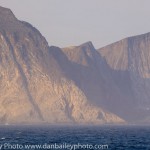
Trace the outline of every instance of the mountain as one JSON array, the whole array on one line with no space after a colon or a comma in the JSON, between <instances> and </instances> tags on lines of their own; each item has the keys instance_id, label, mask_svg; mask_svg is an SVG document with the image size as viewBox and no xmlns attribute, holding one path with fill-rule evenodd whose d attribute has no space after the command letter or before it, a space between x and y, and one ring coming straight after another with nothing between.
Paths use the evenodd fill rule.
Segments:
<instances>
[{"instance_id":1,"label":"mountain","mask_svg":"<svg viewBox=\"0 0 150 150\"><path fill-rule=\"evenodd\" d=\"M149 94L150 88L150 33L140 35L127 38L107 46L102 48L98 50L101 55L106 61L108 65L112 71L112 75L114 78L114 80L118 86L118 87L125 96L128 95L128 97L125 102L126 103L128 108L124 111L128 112L128 117L126 118L129 122L130 121L138 123L143 122L150 122L149 118L150 110L150 92ZM122 109L126 106L122 106L122 108L120 107ZM121 101L118 98L117 101ZM124 118L126 117L121 116Z\"/></svg>"},{"instance_id":2,"label":"mountain","mask_svg":"<svg viewBox=\"0 0 150 150\"><path fill-rule=\"evenodd\" d=\"M149 65L150 57L149 59L150 51L150 33L145 34L127 38L117 42L96 50L91 42L87 42L79 46L67 47L62 49L62 50L72 64L70 68L68 67L64 67L67 77L74 81L76 84L83 92L88 99L89 102L114 114L118 116L124 120L129 123L141 124L142 123L150 123L150 100L149 102L150 97L149 90L150 90L149 75L150 74ZM59 63L63 66L64 66L64 63Z\"/></svg>"},{"instance_id":3,"label":"mountain","mask_svg":"<svg viewBox=\"0 0 150 150\"><path fill-rule=\"evenodd\" d=\"M49 46L47 41L35 27L26 22L18 20L10 10L6 8L0 7L0 124L41 124L45 123L54 124L119 124L134 123L138 124L145 123L143 124L150 123L150 100L150 93L149 95L150 85L149 81L150 75L149 57L150 51L150 33L127 38L99 49L95 49L91 41L85 43L78 46L76 46L61 48L54 46Z\"/></svg>"},{"instance_id":4,"label":"mountain","mask_svg":"<svg viewBox=\"0 0 150 150\"><path fill-rule=\"evenodd\" d=\"M77 72L71 67L75 67L78 71L82 71L80 69L86 70L85 66L76 62L72 62L65 54L62 49L52 46L50 47L45 39L38 30L28 23L18 20L10 10L6 8L0 7L0 124L6 124L4 123L15 124L28 124L56 123L69 124L67 123L88 124L120 123L124 123L125 121L116 115L102 108L91 103L88 98L76 82L77 82L78 77L76 78L72 75ZM90 45L86 44L81 49L85 50L89 48L89 50L91 49Z\"/></svg>"}]
</instances>

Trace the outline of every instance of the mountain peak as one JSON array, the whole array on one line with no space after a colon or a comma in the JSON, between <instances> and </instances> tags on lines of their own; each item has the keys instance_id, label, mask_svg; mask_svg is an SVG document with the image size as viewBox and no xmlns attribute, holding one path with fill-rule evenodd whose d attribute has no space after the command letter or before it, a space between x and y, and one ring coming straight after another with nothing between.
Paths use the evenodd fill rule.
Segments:
<instances>
[{"instance_id":1,"label":"mountain peak","mask_svg":"<svg viewBox=\"0 0 150 150\"><path fill-rule=\"evenodd\" d=\"M10 9L6 8L0 6L0 19L6 19L4 20L11 19L16 19L15 15L13 13Z\"/></svg>"},{"instance_id":2,"label":"mountain peak","mask_svg":"<svg viewBox=\"0 0 150 150\"><path fill-rule=\"evenodd\" d=\"M91 41L88 41L88 42L81 44L80 47L87 49L95 49Z\"/></svg>"},{"instance_id":3,"label":"mountain peak","mask_svg":"<svg viewBox=\"0 0 150 150\"><path fill-rule=\"evenodd\" d=\"M10 9L6 8L0 6L0 31L7 30L7 31L11 31L12 29L12 32L14 28L18 29L17 25L15 24L18 24L18 20L17 19L13 13Z\"/></svg>"},{"instance_id":4,"label":"mountain peak","mask_svg":"<svg viewBox=\"0 0 150 150\"><path fill-rule=\"evenodd\" d=\"M78 46L72 46L61 48L64 50L68 50L79 49L77 48L84 50L90 49L91 50L95 50L95 49L91 41L87 41L89 42L86 42Z\"/></svg>"}]
</instances>

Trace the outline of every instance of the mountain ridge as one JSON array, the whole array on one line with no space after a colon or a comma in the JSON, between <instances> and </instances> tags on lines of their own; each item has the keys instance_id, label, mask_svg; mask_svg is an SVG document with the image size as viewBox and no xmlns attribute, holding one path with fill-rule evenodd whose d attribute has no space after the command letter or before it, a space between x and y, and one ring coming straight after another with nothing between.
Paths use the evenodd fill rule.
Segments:
<instances>
[{"instance_id":1,"label":"mountain ridge","mask_svg":"<svg viewBox=\"0 0 150 150\"><path fill-rule=\"evenodd\" d=\"M85 124L91 124L118 123L124 123L125 121L114 114L101 108L89 103L87 98L85 95L75 83L72 79L70 73L71 67L77 65L71 63L60 48L53 46L54 47L49 47L48 43L38 30L28 23L21 21L17 20L9 9L1 8L0 6L0 11L4 12L0 17L0 63L0 106L0 124L4 124L7 123L11 124L46 123L61 123L66 124L70 123Z\"/></svg>"},{"instance_id":2,"label":"mountain ridge","mask_svg":"<svg viewBox=\"0 0 150 150\"><path fill-rule=\"evenodd\" d=\"M31 123L70 124L108 124L145 123L149 123L149 107L150 103L149 100L150 96L149 91L150 87L149 80L149 65L150 57L149 59L150 36L149 34L138 37L127 38L97 50L94 47L91 41L76 46L61 48L54 46L50 46L46 40L38 30L28 23L19 20L15 18L10 10L0 7L0 12L4 12L0 17L0 92L0 124L10 123L21 124Z\"/></svg>"}]
</instances>

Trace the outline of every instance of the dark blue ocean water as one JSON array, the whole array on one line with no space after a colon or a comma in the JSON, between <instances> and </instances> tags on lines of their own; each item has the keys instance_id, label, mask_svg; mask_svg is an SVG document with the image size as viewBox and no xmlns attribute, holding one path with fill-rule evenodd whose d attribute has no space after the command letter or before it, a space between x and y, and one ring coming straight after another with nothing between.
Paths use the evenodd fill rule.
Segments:
<instances>
[{"instance_id":1,"label":"dark blue ocean water","mask_svg":"<svg viewBox=\"0 0 150 150\"><path fill-rule=\"evenodd\" d=\"M79 150L86 149L96 149L99 145L99 149L122 150L150 150L150 127L146 126L73 126L47 126L49 125L41 126L31 126L27 125L29 126L0 126L0 149L9 149L7 150L16 149L44 149L42 150L47 149L53 148L53 150L57 149L61 149L65 150L70 149L68 145L72 146L76 145L76 147L71 147L75 149L75 148ZM36 145L44 146L43 147L37 148L34 146ZM24 147L27 145L33 146L34 147ZM51 145L55 146L54 148L49 146ZM65 146L67 147L62 147ZM96 148L94 147L97 146Z\"/></svg>"}]
</instances>

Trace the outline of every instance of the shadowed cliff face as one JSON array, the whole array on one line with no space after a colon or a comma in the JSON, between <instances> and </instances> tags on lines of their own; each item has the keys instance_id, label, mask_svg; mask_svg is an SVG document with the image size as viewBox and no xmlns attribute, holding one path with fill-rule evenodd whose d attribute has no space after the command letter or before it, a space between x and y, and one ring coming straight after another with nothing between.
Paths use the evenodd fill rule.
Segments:
<instances>
[{"instance_id":1,"label":"shadowed cliff face","mask_svg":"<svg viewBox=\"0 0 150 150\"><path fill-rule=\"evenodd\" d=\"M74 47L63 48L63 51L72 64L71 70L67 72L70 76L70 77L75 83L84 93L88 99L90 103L95 104L93 105L101 107L104 109L114 113L123 118L126 120L131 121L135 117L135 113L133 116L133 106L135 106L136 105L134 97L132 97L132 91L130 86L130 78L128 72L120 70L113 70L108 64L105 58L103 58L99 52L92 46L91 42L90 42ZM129 82L124 82L124 80L128 80ZM63 62L62 65L63 67ZM120 77L121 74L121 79Z\"/></svg>"},{"instance_id":2,"label":"shadowed cliff face","mask_svg":"<svg viewBox=\"0 0 150 150\"><path fill-rule=\"evenodd\" d=\"M54 47L49 47L47 42L37 29L28 23L17 20L17 19L10 10L2 7L0 7L0 124L7 123L64 123L62 124L71 123L90 124L119 123L124 123L125 121L116 115L104 109L89 102L88 98L79 86L76 80L73 75L74 71L74 67L79 69L86 69L82 64L75 63L77 62L72 63L69 59L63 52L60 48ZM87 44L87 48L85 45L84 49L87 49L88 45Z\"/></svg>"}]
</instances>

